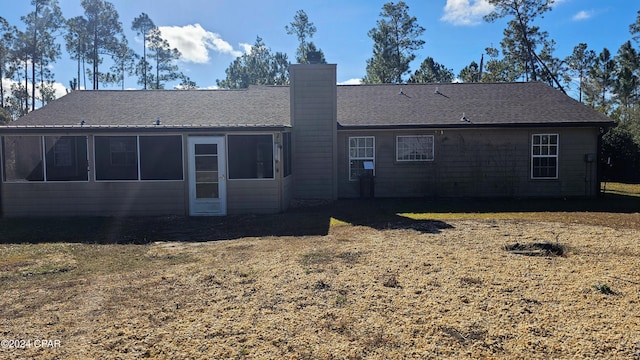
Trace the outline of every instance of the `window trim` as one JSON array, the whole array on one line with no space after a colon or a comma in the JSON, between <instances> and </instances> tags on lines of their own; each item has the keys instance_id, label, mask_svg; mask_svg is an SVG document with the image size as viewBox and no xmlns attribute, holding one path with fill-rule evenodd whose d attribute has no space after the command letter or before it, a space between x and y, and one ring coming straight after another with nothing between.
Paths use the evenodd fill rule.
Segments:
<instances>
[{"instance_id":1,"label":"window trim","mask_svg":"<svg viewBox=\"0 0 640 360\"><path fill-rule=\"evenodd\" d=\"M359 177L354 179L352 176L352 161L365 161L369 160L373 162L373 166L372 173L375 177L376 168L375 163L376 165L376 151L375 136L366 136L352 136L348 137L347 149L348 153L348 178L350 182L359 181ZM351 139L372 139L372 143L373 155L372 157L357 157L359 156L351 157Z\"/></svg>"},{"instance_id":2,"label":"window trim","mask_svg":"<svg viewBox=\"0 0 640 360\"><path fill-rule=\"evenodd\" d=\"M396 135L396 147L395 145L396 153L396 162L402 163L421 162L430 162L435 160L435 135ZM427 153L427 158L423 159L400 159L399 157L400 153L399 148L399 140L402 138L431 138L431 144L430 153Z\"/></svg>"},{"instance_id":3,"label":"window trim","mask_svg":"<svg viewBox=\"0 0 640 360\"><path fill-rule=\"evenodd\" d=\"M185 166L184 135L175 133L169 134L156 134L134 135L117 133L119 134L93 135L93 160L92 164L93 180L95 182L170 182L185 182ZM163 180L159 179L147 180L141 178L141 169L140 146L139 137L151 136L155 137L166 136L180 137L180 147L182 152L181 161L181 172L182 176L181 179L167 179ZM136 140L136 149L137 155L136 159L137 173L137 179L123 179L119 180L111 179L97 179L96 147L96 143L95 139L98 137L134 137Z\"/></svg>"},{"instance_id":4,"label":"window trim","mask_svg":"<svg viewBox=\"0 0 640 360\"><path fill-rule=\"evenodd\" d=\"M530 180L555 180L559 178L559 153L560 148L559 139L560 137L558 133L535 133L531 135L530 172ZM534 176L534 158L555 158L555 176L550 177L546 176ZM546 146L548 149L555 145L555 154L552 155L548 154L537 154L539 155L534 154L534 150L536 146ZM551 137L555 136L556 140L555 144L551 144L551 141L547 144L535 144L535 137L542 137L547 136Z\"/></svg>"},{"instance_id":5,"label":"window trim","mask_svg":"<svg viewBox=\"0 0 640 360\"><path fill-rule=\"evenodd\" d=\"M285 178L290 176L293 174L292 163L292 132L283 132L282 135L282 177Z\"/></svg>"}]
</instances>

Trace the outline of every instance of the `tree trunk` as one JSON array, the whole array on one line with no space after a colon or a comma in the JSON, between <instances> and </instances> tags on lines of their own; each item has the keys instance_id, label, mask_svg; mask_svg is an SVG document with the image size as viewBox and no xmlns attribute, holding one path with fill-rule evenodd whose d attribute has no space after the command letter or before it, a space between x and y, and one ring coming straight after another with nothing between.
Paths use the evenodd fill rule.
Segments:
<instances>
[{"instance_id":1,"label":"tree trunk","mask_svg":"<svg viewBox=\"0 0 640 360\"><path fill-rule=\"evenodd\" d=\"M523 40L527 49L527 53L528 61L531 67L531 81L537 81L537 77L535 67L535 60L533 55L533 50L530 42L527 36L527 26L523 23L521 14L516 6L514 9L521 29Z\"/></svg>"},{"instance_id":2,"label":"tree trunk","mask_svg":"<svg viewBox=\"0 0 640 360\"><path fill-rule=\"evenodd\" d=\"M98 90L98 44L97 27L94 27L94 35L93 52L92 57L93 55L93 90Z\"/></svg>"},{"instance_id":3,"label":"tree trunk","mask_svg":"<svg viewBox=\"0 0 640 360\"><path fill-rule=\"evenodd\" d=\"M36 110L35 109L35 92L36 78L35 61L38 56L38 47L37 43L38 27L38 10L39 10L37 1L36 3L35 1L34 22L33 44L32 53L32 96L32 111Z\"/></svg>"},{"instance_id":4,"label":"tree trunk","mask_svg":"<svg viewBox=\"0 0 640 360\"><path fill-rule=\"evenodd\" d=\"M142 64L143 62L143 67L142 72L143 70L143 76L144 90L147 90L147 68L146 63L147 65L146 58L146 31L143 35L143 59Z\"/></svg>"},{"instance_id":5,"label":"tree trunk","mask_svg":"<svg viewBox=\"0 0 640 360\"><path fill-rule=\"evenodd\" d=\"M28 82L29 84L28 77L28 56L25 56L25 88L24 92L25 102L25 107L23 115L26 115L29 111L29 101Z\"/></svg>"},{"instance_id":6,"label":"tree trunk","mask_svg":"<svg viewBox=\"0 0 640 360\"><path fill-rule=\"evenodd\" d=\"M4 87L3 87L1 79L5 78L4 77L3 70L3 63L0 63L0 108L4 108Z\"/></svg>"}]
</instances>

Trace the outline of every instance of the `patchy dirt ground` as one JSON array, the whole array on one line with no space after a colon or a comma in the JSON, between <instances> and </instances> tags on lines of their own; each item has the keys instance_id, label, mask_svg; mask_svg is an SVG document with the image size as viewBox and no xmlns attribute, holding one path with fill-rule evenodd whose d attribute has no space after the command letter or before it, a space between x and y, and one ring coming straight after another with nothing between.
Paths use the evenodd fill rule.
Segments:
<instances>
[{"instance_id":1,"label":"patchy dirt ground","mask_svg":"<svg viewBox=\"0 0 640 360\"><path fill-rule=\"evenodd\" d=\"M640 359L640 231L636 228L525 220L459 219L370 226L334 224L325 235L248 237L229 241L201 242L157 242L139 245L47 244L23 245L0 245L4 260L0 270L0 340L21 339L59 340L59 347L0 348L0 358L84 359L89 358L246 359L397 359L402 358L617 359ZM529 256L507 251L508 245L536 243L561 244L564 253Z\"/></svg>"}]
</instances>

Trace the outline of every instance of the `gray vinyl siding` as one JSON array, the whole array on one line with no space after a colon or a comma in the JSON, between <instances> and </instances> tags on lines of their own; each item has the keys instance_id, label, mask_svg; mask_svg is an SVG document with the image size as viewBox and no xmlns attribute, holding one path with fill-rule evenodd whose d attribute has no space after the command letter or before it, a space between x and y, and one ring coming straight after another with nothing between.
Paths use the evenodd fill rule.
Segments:
<instances>
[{"instance_id":1,"label":"gray vinyl siding","mask_svg":"<svg viewBox=\"0 0 640 360\"><path fill-rule=\"evenodd\" d=\"M119 216L182 215L186 214L186 202L183 181L167 181L165 182L41 182L3 183L2 190L2 205L3 215L11 217L26 216Z\"/></svg>"},{"instance_id":2,"label":"gray vinyl siding","mask_svg":"<svg viewBox=\"0 0 640 360\"><path fill-rule=\"evenodd\" d=\"M335 151L336 139L336 119L337 109L335 65L317 65L313 66L299 65L291 65L291 71L291 93L292 144L293 158L292 167L295 185L294 197L304 199L333 199L337 197L336 155Z\"/></svg>"},{"instance_id":3,"label":"gray vinyl siding","mask_svg":"<svg viewBox=\"0 0 640 360\"><path fill-rule=\"evenodd\" d=\"M360 197L360 185L358 181L348 181L349 158L348 153L348 136L375 136L375 196L383 197L566 197L595 196L597 187L596 162L590 163L585 162L585 154L597 154L597 132L596 128L516 129L499 129L466 130L448 129L439 130L365 131L340 131L338 137L339 175L339 197ZM531 179L531 135L541 133L559 134L559 179ZM397 135L434 135L434 161L396 162L395 143Z\"/></svg>"},{"instance_id":4,"label":"gray vinyl siding","mask_svg":"<svg viewBox=\"0 0 640 360\"><path fill-rule=\"evenodd\" d=\"M280 181L274 180L268 180L227 180L227 209L229 214L264 213L275 213L281 211Z\"/></svg>"},{"instance_id":5,"label":"gray vinyl siding","mask_svg":"<svg viewBox=\"0 0 640 360\"><path fill-rule=\"evenodd\" d=\"M584 128L582 129L571 129L570 131L562 132L560 138L560 155L562 160L560 163L561 188L562 196L596 196L599 190L599 185L597 175L598 154L597 141L599 133L598 129L592 128ZM590 154L594 157L593 162L585 162L585 155Z\"/></svg>"},{"instance_id":6,"label":"gray vinyl siding","mask_svg":"<svg viewBox=\"0 0 640 360\"><path fill-rule=\"evenodd\" d=\"M282 181L282 190L283 188L282 195L282 211L288 209L293 199L294 188L293 187L293 176L286 176Z\"/></svg>"}]
</instances>

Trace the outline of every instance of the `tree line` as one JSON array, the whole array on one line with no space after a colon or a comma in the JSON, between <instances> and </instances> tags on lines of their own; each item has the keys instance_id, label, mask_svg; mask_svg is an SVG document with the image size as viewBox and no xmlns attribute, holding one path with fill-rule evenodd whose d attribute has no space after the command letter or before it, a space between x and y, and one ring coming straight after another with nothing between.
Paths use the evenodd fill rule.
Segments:
<instances>
[{"instance_id":1,"label":"tree line","mask_svg":"<svg viewBox=\"0 0 640 360\"><path fill-rule=\"evenodd\" d=\"M98 90L101 85L116 84L124 89L126 75L135 75L142 89L163 89L167 82L181 80L182 88L195 88L196 84L181 72L175 62L182 56L176 48L172 48L148 15L144 13L134 19L130 26L143 40L142 56L130 47L117 11L112 3L102 0L79 0L85 14L65 20L57 0L31 0L32 11L21 17L22 29L8 23L4 18L0 17L0 78L13 80L8 90L0 82L0 120L19 117L35 109L38 104L42 106L55 99L54 85L55 77L49 66L62 57L61 44L57 42L62 38L67 55L77 63L77 76L69 81L69 90L88 89ZM105 68L105 58L111 59L111 67Z\"/></svg>"},{"instance_id":2,"label":"tree line","mask_svg":"<svg viewBox=\"0 0 640 360\"><path fill-rule=\"evenodd\" d=\"M431 57L424 58L416 70L412 71L410 66L425 43L422 37L426 30L410 12L405 1L385 3L374 26L367 34L373 42L372 54L366 63L366 74L362 79L362 83L408 83L485 82L542 81L564 92L570 89L577 92L577 100L610 116L617 122L617 127L605 134L602 154L610 177L640 180L640 56L636 47L640 40L640 10L635 22L629 25L630 39L613 52L607 48L595 51L585 43L575 44L572 54L563 59L555 56L556 41L535 23L551 10L555 0L488 0L495 9L484 17L484 21L508 20L499 47L487 46L479 64L473 60L457 74ZM21 31L0 16L0 78L12 79L11 89L4 89L0 82L0 119L14 119L35 109L37 102L44 105L54 99L54 75L48 66L62 57L62 49L56 40L62 36L67 55L77 63L77 76L68 82L71 91L83 88L97 90L101 85L118 84L124 89L126 75L135 75L142 89L163 89L168 82L180 81L180 89L198 88L196 84L180 71L176 62L181 56L179 51L171 47L152 20L143 12L129 25L143 40L142 55L130 48L115 6L105 0L80 0L85 15L64 19L57 0L31 0L32 12L20 18L24 25ZM284 52L273 52L258 35L250 50L233 61L225 71L226 78L216 80L220 88L245 88L252 84L265 85L288 84L290 61ZM317 29L303 10L298 10L284 30L297 38L296 63L316 62L326 63L324 53L311 41ZM104 59L109 57L111 66L105 70Z\"/></svg>"}]
</instances>

